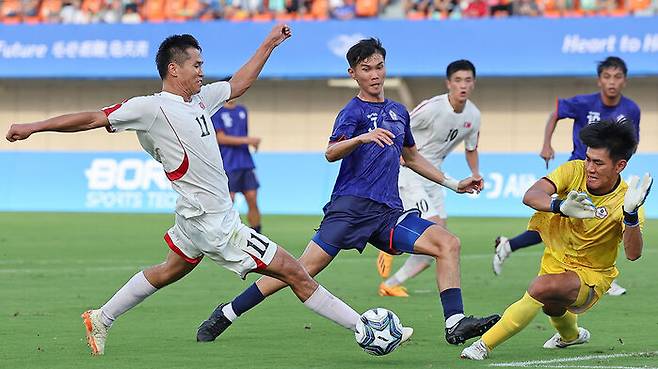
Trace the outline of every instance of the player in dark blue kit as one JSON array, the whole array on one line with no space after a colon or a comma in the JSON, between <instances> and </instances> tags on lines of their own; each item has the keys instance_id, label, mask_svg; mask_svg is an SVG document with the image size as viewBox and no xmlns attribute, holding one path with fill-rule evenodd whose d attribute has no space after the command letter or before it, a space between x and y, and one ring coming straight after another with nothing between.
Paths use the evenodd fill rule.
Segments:
<instances>
[{"instance_id":1,"label":"player in dark blue kit","mask_svg":"<svg viewBox=\"0 0 658 369\"><path fill-rule=\"evenodd\" d=\"M262 139L248 135L248 115L245 107L237 104L235 100L228 100L224 106L211 117L215 131L225 169L229 182L228 184L231 198L233 201L236 193L243 193L248 206L247 219L251 228L260 233L261 229L261 218L257 203L257 191L259 183L254 172L255 165L249 150L250 145L257 150Z\"/></svg>"},{"instance_id":2,"label":"player in dark blue kit","mask_svg":"<svg viewBox=\"0 0 658 369\"><path fill-rule=\"evenodd\" d=\"M568 118L573 119L573 149L569 160L585 160L586 145L579 139L579 131L588 125L604 120L621 121L629 121L635 126L636 138L639 143L640 117L640 109L634 101L622 95L622 91L627 81L627 67L624 61L618 57L609 57L599 63L597 68L599 92L585 95L579 95L565 99L557 99L556 110L550 114L545 130L544 143L540 156L545 160L547 169L550 160L554 158L555 153L550 142L558 120ZM493 261L493 270L496 275L501 274L503 262L516 250L537 244L541 242L541 237L537 231L527 231L511 239L501 236L495 240L495 253ZM607 294L618 295L625 293L624 289L614 282Z\"/></svg>"},{"instance_id":3,"label":"player in dark blue kit","mask_svg":"<svg viewBox=\"0 0 658 369\"><path fill-rule=\"evenodd\" d=\"M459 344L470 338L481 335L498 321L499 315L478 318L464 315L460 285L460 269L459 264L460 240L444 228L421 218L417 209L404 212L398 191L398 178L401 155L409 168L429 179L460 193L480 191L478 180L469 177L461 181L448 178L417 152L410 128L410 119L406 108L400 103L384 98L383 87L386 71L384 62L386 53L378 39L367 39L359 42L348 51L349 74L359 84L359 92L337 116L325 157L331 162L342 159L341 167L329 202L324 208L324 217L319 228L299 260L310 275L316 275L330 263L341 249L356 249L361 253L367 243L392 254L416 253L434 256L437 262L436 276L446 323L445 339L452 344ZM230 303L218 306L209 318L201 324L197 333L198 341L212 341L220 334L239 316L258 304L270 295L286 286L271 278L261 278Z\"/></svg>"}]
</instances>

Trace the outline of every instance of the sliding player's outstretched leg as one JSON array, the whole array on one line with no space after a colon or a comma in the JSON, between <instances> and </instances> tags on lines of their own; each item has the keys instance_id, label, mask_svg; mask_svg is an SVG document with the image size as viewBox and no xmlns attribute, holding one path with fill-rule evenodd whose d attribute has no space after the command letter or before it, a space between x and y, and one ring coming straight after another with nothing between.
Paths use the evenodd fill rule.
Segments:
<instances>
[{"instance_id":1,"label":"sliding player's outstretched leg","mask_svg":"<svg viewBox=\"0 0 658 369\"><path fill-rule=\"evenodd\" d=\"M274 256L266 266L255 271L265 275L231 302L219 305L213 312L209 318L201 324L197 332L197 340L201 342L213 341L230 326L235 319L261 302L268 296L289 285L295 294L308 308L346 328L353 330L360 315L341 300L334 296L312 278L309 274L314 275L318 273L331 262L334 256L329 255L316 244L311 242L298 262L283 248L277 247ZM266 240L269 248L276 245L261 235L257 235L262 239Z\"/></svg>"}]
</instances>

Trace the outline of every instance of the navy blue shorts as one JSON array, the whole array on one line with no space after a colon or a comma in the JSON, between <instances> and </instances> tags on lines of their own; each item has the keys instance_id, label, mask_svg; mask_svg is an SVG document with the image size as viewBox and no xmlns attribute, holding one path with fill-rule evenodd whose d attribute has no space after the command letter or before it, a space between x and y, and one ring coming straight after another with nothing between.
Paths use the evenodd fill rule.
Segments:
<instances>
[{"instance_id":1,"label":"navy blue shorts","mask_svg":"<svg viewBox=\"0 0 658 369\"><path fill-rule=\"evenodd\" d=\"M317 232L311 239L331 256L336 256L341 249L357 249L360 253L364 250L366 243L370 243L379 249L391 254L413 253L413 247L415 242L425 230L434 223L421 218L420 213L416 210L405 212L399 209L393 209L385 205L372 200L353 196L337 196L324 207L324 217Z\"/></svg>"},{"instance_id":2,"label":"navy blue shorts","mask_svg":"<svg viewBox=\"0 0 658 369\"><path fill-rule=\"evenodd\" d=\"M243 192L251 190L255 190L259 188L259 183L257 179L253 169L243 169L227 172L228 182L229 191L234 193Z\"/></svg>"}]
</instances>

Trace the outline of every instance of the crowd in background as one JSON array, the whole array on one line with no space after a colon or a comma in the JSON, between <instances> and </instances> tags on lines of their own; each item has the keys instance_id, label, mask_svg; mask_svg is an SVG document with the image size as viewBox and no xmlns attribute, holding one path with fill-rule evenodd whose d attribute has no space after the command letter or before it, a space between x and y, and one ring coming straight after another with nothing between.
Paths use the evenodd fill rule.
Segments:
<instances>
[{"instance_id":1,"label":"crowd in background","mask_svg":"<svg viewBox=\"0 0 658 369\"><path fill-rule=\"evenodd\" d=\"M223 19L233 21L269 21L314 20L367 18L396 19L453 19L497 17L567 17L606 16L649 16L658 15L658 0L0 0L0 22L5 24L28 23L69 23L76 24L99 23L131 23L198 20L207 21Z\"/></svg>"}]
</instances>

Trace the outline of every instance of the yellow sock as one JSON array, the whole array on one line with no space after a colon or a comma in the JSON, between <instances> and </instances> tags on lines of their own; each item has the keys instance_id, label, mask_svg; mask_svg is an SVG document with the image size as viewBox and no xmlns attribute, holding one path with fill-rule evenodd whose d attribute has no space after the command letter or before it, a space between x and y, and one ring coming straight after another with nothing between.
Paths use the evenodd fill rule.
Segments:
<instances>
[{"instance_id":1,"label":"yellow sock","mask_svg":"<svg viewBox=\"0 0 658 369\"><path fill-rule=\"evenodd\" d=\"M482 336L482 340L489 349L491 350L525 328L534 318L542 308L543 304L532 297L526 292L522 298L507 308L503 314L501 320Z\"/></svg>"},{"instance_id":2,"label":"yellow sock","mask_svg":"<svg viewBox=\"0 0 658 369\"><path fill-rule=\"evenodd\" d=\"M548 317L552 325L559 333L563 340L567 342L575 340L579 335L577 323L577 315L571 312L567 311L564 315L560 317Z\"/></svg>"}]
</instances>

